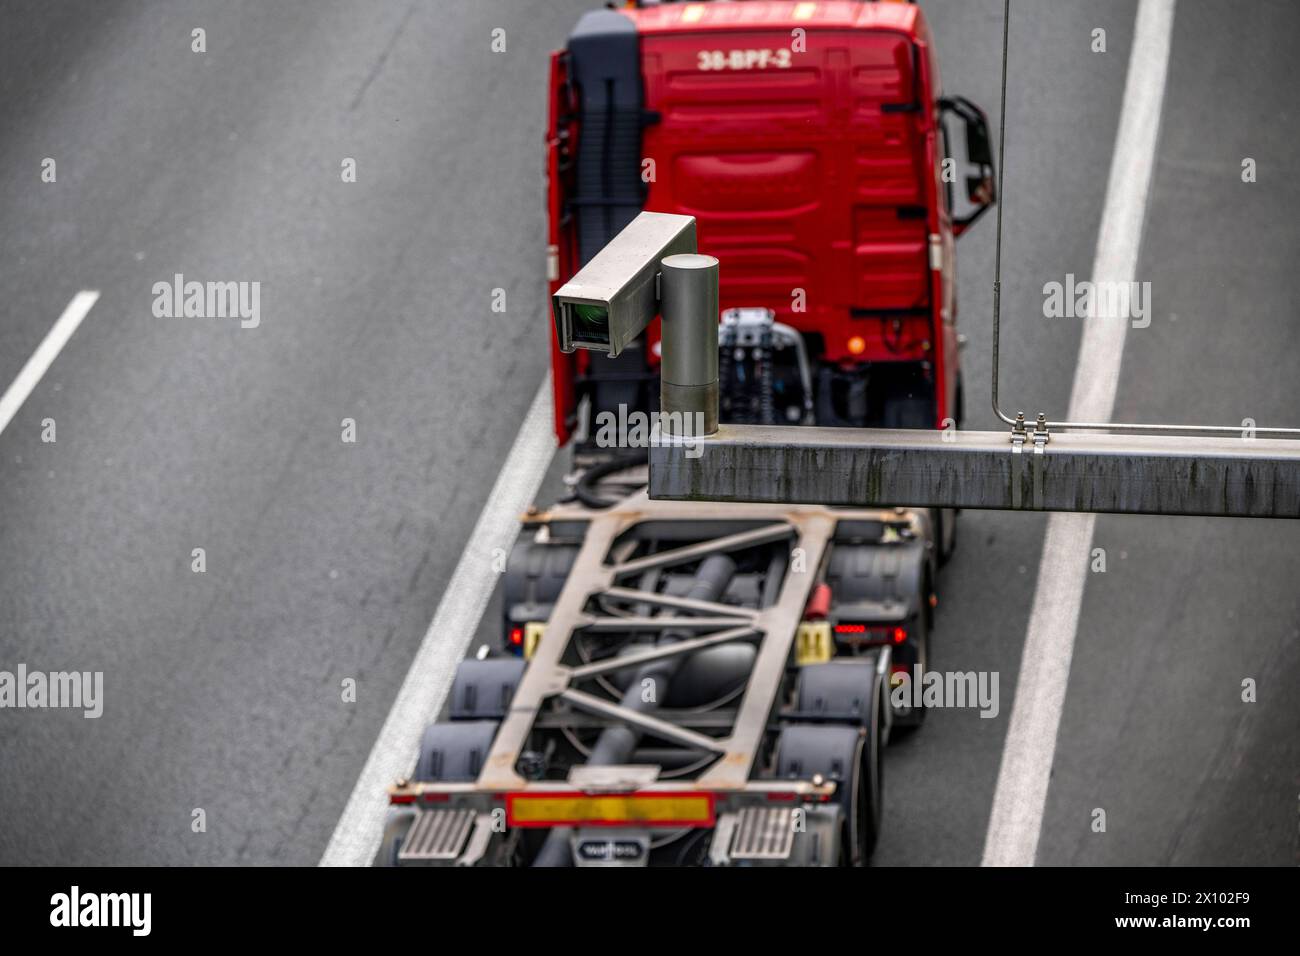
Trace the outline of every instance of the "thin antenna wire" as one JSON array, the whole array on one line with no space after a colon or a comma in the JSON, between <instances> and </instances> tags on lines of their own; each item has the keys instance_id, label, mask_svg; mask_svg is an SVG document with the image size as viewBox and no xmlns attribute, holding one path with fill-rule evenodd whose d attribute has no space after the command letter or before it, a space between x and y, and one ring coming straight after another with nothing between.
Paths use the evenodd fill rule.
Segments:
<instances>
[{"instance_id":1,"label":"thin antenna wire","mask_svg":"<svg viewBox=\"0 0 1300 956\"><path fill-rule=\"evenodd\" d=\"M1014 427L1019 423L1001 411L999 400L1001 270L1004 192L1006 167L1005 136L1007 121L1007 79L1009 52L1009 20L1010 0L1004 0L1004 13L999 126L998 173L995 254L995 274L993 286L992 408L1001 421ZM1197 433L1240 435L1248 430L1243 426L1206 426L1128 423L1098 423L1058 421L1047 421L1046 427L1054 429L1134 432ZM1251 434L1264 437L1300 437L1300 429L1268 427L1256 427L1249 430Z\"/></svg>"},{"instance_id":2,"label":"thin antenna wire","mask_svg":"<svg viewBox=\"0 0 1300 956\"><path fill-rule=\"evenodd\" d=\"M1006 109L1007 71L1009 40L1009 14L1010 0L1004 0L1004 14L1001 83L1001 95L999 119L999 145L997 158L999 164L997 198L995 257L995 276L993 286L992 398L992 404L995 414L1005 423L1015 425L1015 421L1002 412L999 401L1001 264L1003 223L1004 189L1006 167L1005 136L1007 121Z\"/></svg>"}]
</instances>

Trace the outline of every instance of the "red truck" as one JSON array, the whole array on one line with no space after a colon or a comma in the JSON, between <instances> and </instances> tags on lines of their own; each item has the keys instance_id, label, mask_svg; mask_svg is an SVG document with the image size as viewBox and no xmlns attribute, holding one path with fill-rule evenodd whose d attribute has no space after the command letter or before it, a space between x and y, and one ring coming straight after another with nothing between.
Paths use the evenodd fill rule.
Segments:
<instances>
[{"instance_id":1,"label":"red truck","mask_svg":"<svg viewBox=\"0 0 1300 956\"><path fill-rule=\"evenodd\" d=\"M953 427L962 419L953 243L994 201L992 158L984 113L964 98L943 96L932 37L920 8L912 4L847 0L751 0L747 2L658 4L592 12L581 19L565 50L552 54L547 145L550 292L554 291L642 210L696 216L700 251L721 259L721 308L768 310L775 324L797 333L807 365L806 378L795 373L796 352L772 371L779 392L771 412L778 421L866 427ZM583 398L595 412L621 404L652 409L657 399L657 329L652 325L642 346L613 359L552 350L556 434L562 444L571 439ZM964 132L965 158L951 158L947 118L952 116ZM964 214L956 215L953 182L965 179ZM744 407L732 409L732 421L747 417Z\"/></svg>"},{"instance_id":2,"label":"red truck","mask_svg":"<svg viewBox=\"0 0 1300 956\"><path fill-rule=\"evenodd\" d=\"M394 865L525 866L751 866L864 865L882 829L881 753L894 727L919 724L925 711L890 693L897 672L927 669L937 567L954 523L924 511L650 501L645 495L645 460L594 423L658 410L658 332L654 324L615 357L553 350L556 435L574 448L573 494L548 510L530 512L502 577L502 642L462 661L439 719L426 729L413 774L389 789L391 808L377 862ZM549 269L552 294L644 210L694 216L698 247L721 260L719 390L722 420L897 427L945 427L961 419L952 241L993 203L993 171L984 116L966 100L942 97L931 39L919 8L897 3L754 1L647 5L588 13L552 60L548 136ZM965 126L966 157L950 162L944 119L951 114ZM968 179L963 213L956 215L951 187L960 170Z\"/></svg>"}]
</instances>

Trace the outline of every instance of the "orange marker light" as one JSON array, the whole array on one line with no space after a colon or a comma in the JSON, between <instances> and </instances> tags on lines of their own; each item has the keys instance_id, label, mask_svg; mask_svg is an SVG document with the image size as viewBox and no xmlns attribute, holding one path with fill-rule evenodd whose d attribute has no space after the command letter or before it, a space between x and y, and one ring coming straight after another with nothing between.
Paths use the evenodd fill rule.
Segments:
<instances>
[{"instance_id":1,"label":"orange marker light","mask_svg":"<svg viewBox=\"0 0 1300 956\"><path fill-rule=\"evenodd\" d=\"M848 349L851 354L858 355L862 354L866 348L866 341L860 336L853 336L848 340L847 345Z\"/></svg>"}]
</instances>

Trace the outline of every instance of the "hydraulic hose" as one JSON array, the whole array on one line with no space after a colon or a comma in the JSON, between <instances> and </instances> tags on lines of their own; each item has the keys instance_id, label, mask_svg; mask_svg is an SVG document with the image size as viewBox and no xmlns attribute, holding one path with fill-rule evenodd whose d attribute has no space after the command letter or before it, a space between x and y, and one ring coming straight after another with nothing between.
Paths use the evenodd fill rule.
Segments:
<instances>
[{"instance_id":1,"label":"hydraulic hose","mask_svg":"<svg viewBox=\"0 0 1300 956\"><path fill-rule=\"evenodd\" d=\"M590 467L580 475L574 490L577 498L586 506L593 509L603 509L616 504L618 499L605 498L596 492L596 484L602 479L616 473L648 462L648 450L643 449L627 455L617 457Z\"/></svg>"}]
</instances>

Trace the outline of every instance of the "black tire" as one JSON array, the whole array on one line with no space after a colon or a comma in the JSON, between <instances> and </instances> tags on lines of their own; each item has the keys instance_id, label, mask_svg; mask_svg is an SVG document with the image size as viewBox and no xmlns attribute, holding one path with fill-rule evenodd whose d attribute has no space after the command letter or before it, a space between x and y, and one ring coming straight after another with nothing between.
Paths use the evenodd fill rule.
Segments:
<instances>
[{"instance_id":1,"label":"black tire","mask_svg":"<svg viewBox=\"0 0 1300 956\"><path fill-rule=\"evenodd\" d=\"M782 729L778 747L778 770L781 777L806 779L817 773L837 783L837 798L841 805L844 819L841 865L866 866L878 840L881 822L882 788L879 719L864 728L840 725L793 724Z\"/></svg>"},{"instance_id":2,"label":"black tire","mask_svg":"<svg viewBox=\"0 0 1300 956\"><path fill-rule=\"evenodd\" d=\"M804 718L822 723L831 722L867 727L874 721L879 704L880 680L877 671L877 656L873 653L870 657L833 660L825 663L806 665L800 668L797 691L797 710Z\"/></svg>"},{"instance_id":3,"label":"black tire","mask_svg":"<svg viewBox=\"0 0 1300 956\"><path fill-rule=\"evenodd\" d=\"M454 721L490 721L504 719L527 662L518 657L484 659L467 658L459 663L449 696L448 716Z\"/></svg>"},{"instance_id":4,"label":"black tire","mask_svg":"<svg viewBox=\"0 0 1300 956\"><path fill-rule=\"evenodd\" d=\"M435 722L427 727L421 742L414 778L416 782L470 782L476 780L489 753L498 725L496 721Z\"/></svg>"},{"instance_id":5,"label":"black tire","mask_svg":"<svg viewBox=\"0 0 1300 956\"><path fill-rule=\"evenodd\" d=\"M957 529L957 509L931 509L933 521L937 562L940 567L946 565L956 550L958 540Z\"/></svg>"},{"instance_id":6,"label":"black tire","mask_svg":"<svg viewBox=\"0 0 1300 956\"><path fill-rule=\"evenodd\" d=\"M417 782L469 782L476 779L491 747L498 725L496 721L435 722L427 727L422 738L413 779ZM397 866L402 843L415 818L415 811L408 807L390 807L379 849L374 862L376 866Z\"/></svg>"},{"instance_id":7,"label":"black tire","mask_svg":"<svg viewBox=\"0 0 1300 956\"><path fill-rule=\"evenodd\" d=\"M867 866L880 836L883 804L883 767L880 729L881 725L879 717L876 726L870 730L864 741L864 771L865 777L862 802L859 845L861 857L856 865Z\"/></svg>"},{"instance_id":8,"label":"black tire","mask_svg":"<svg viewBox=\"0 0 1300 956\"><path fill-rule=\"evenodd\" d=\"M383 832L380 849L375 856L374 865L380 867L396 867L398 863L398 854L415 817L414 811L403 807L390 807Z\"/></svg>"},{"instance_id":9,"label":"black tire","mask_svg":"<svg viewBox=\"0 0 1300 956\"><path fill-rule=\"evenodd\" d=\"M916 659L914 663L919 665L923 675L928 671L930 629L928 616L924 611L916 617L916 626L919 630L916 640ZM928 709L921 703L904 716L896 710L893 715L893 729L909 735L917 730L924 722ZM893 707L892 698L892 683L887 706Z\"/></svg>"}]
</instances>

